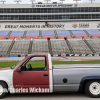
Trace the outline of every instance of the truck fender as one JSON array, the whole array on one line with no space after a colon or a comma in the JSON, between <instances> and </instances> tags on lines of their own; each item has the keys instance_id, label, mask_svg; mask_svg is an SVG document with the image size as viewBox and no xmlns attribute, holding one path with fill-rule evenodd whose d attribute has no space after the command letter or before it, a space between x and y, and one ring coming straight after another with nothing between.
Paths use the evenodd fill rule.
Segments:
<instances>
[{"instance_id":1,"label":"truck fender","mask_svg":"<svg viewBox=\"0 0 100 100\"><path fill-rule=\"evenodd\" d=\"M93 80L100 80L100 76L85 76L87 77L83 77L80 82L79 90L80 92L83 88L86 81Z\"/></svg>"}]
</instances>

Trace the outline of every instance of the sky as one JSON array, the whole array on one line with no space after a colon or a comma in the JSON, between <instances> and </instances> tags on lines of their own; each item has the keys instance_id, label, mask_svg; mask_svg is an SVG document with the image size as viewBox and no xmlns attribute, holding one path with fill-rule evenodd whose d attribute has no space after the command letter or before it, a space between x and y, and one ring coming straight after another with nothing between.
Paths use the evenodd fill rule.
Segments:
<instances>
[{"instance_id":1,"label":"sky","mask_svg":"<svg viewBox=\"0 0 100 100\"><path fill-rule=\"evenodd\" d=\"M16 0L4 0L6 1L5 4L16 4L16 2L13 2ZM21 4L31 4L30 0L20 0L23 1L19 3ZM78 1L78 3L91 3L91 1L89 0L80 0L82 1ZM69 0L65 0L64 3L75 3L77 1ZM35 3L40 2L44 2L44 0L35 0L34 4ZM49 3L54 2L62 2L58 0L52 0L48 2L51 2ZM94 0L96 1L93 0L93 3L98 3L99 2L100 4L100 0ZM3 0L0 0L1 1ZM45 3L46 3L46 2L45 1Z\"/></svg>"}]
</instances>

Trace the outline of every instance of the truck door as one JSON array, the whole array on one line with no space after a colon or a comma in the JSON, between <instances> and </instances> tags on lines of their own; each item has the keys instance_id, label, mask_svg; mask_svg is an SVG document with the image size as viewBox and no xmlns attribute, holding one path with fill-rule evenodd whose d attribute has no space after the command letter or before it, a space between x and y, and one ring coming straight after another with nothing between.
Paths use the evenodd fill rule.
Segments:
<instances>
[{"instance_id":1,"label":"truck door","mask_svg":"<svg viewBox=\"0 0 100 100\"><path fill-rule=\"evenodd\" d=\"M26 92L28 88L28 92L33 92L42 93L46 92L45 93L49 92L49 70L48 57L46 56L30 56L32 57L28 57L24 62L25 63L23 63L14 71L13 80L13 85L15 89L15 90L19 88L26 89ZM21 67L21 71L19 72L18 73L18 68Z\"/></svg>"}]
</instances>

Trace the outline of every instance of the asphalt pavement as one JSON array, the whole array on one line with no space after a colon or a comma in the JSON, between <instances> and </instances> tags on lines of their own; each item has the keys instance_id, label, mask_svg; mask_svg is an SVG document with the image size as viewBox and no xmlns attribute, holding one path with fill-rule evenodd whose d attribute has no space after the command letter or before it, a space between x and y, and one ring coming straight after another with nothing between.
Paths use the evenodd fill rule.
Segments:
<instances>
[{"instance_id":1,"label":"asphalt pavement","mask_svg":"<svg viewBox=\"0 0 100 100\"><path fill-rule=\"evenodd\" d=\"M8 95L4 98L2 99L7 100L100 100L100 98L92 98L88 97L85 93L55 93L53 94L10 94Z\"/></svg>"}]
</instances>

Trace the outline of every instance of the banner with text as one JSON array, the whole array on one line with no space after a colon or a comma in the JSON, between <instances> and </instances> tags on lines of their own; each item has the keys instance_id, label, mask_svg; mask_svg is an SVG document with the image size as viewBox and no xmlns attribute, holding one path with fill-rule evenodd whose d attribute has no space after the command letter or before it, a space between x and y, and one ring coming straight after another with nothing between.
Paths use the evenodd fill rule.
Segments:
<instances>
[{"instance_id":1,"label":"banner with text","mask_svg":"<svg viewBox=\"0 0 100 100\"><path fill-rule=\"evenodd\" d=\"M2 31L6 31L6 30L10 31L8 30L13 31L19 31L23 30L21 31L36 30L83 30L96 29L100 29L100 21L92 21L94 22L90 21L92 22L88 21L90 22L46 22L48 23L42 22L29 22L31 23L27 22L21 22L17 23L16 21L15 23L11 22L13 23L9 22L5 23L4 21L4 23L0 23L0 30Z\"/></svg>"}]
</instances>

